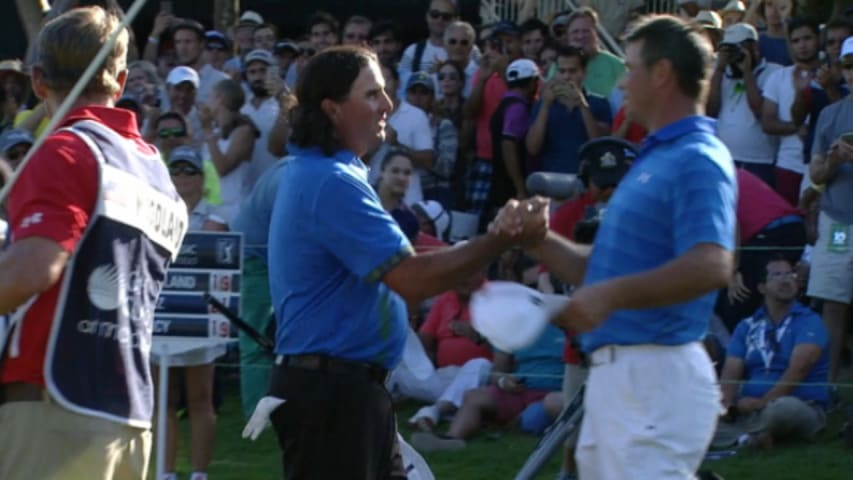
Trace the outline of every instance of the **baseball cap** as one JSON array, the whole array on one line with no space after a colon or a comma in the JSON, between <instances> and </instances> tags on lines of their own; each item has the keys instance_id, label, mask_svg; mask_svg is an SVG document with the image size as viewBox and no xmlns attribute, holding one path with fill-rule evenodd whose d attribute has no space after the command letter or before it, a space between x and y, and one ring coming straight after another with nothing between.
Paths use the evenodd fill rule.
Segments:
<instances>
[{"instance_id":1,"label":"baseball cap","mask_svg":"<svg viewBox=\"0 0 853 480\"><path fill-rule=\"evenodd\" d=\"M541 336L552 317L565 308L569 301L568 297L557 295L547 295L518 283L513 282L495 281L487 284L471 296L470 309L472 326L496 348L504 352L511 353L529 347Z\"/></svg>"},{"instance_id":2,"label":"baseball cap","mask_svg":"<svg viewBox=\"0 0 853 480\"><path fill-rule=\"evenodd\" d=\"M627 172L637 155L636 146L621 138L608 136L596 138L586 143L580 147L578 154L582 164L580 176L584 177L587 181L591 181L600 187L616 186Z\"/></svg>"},{"instance_id":3,"label":"baseball cap","mask_svg":"<svg viewBox=\"0 0 853 480\"><path fill-rule=\"evenodd\" d=\"M415 211L422 214L434 224L436 235L440 240L447 241L450 229L451 223L450 215L439 202L432 200L427 200L415 203L412 207Z\"/></svg>"},{"instance_id":4,"label":"baseball cap","mask_svg":"<svg viewBox=\"0 0 853 480\"><path fill-rule=\"evenodd\" d=\"M184 82L190 82L197 90L200 82L198 73L190 67L186 66L177 66L171 70L167 76L166 83L172 85L177 85Z\"/></svg>"},{"instance_id":5,"label":"baseball cap","mask_svg":"<svg viewBox=\"0 0 853 480\"><path fill-rule=\"evenodd\" d=\"M758 41L758 34L755 28L751 25L747 23L739 23L732 25L725 29L722 41L723 44L739 44L747 40Z\"/></svg>"},{"instance_id":6,"label":"baseball cap","mask_svg":"<svg viewBox=\"0 0 853 480\"><path fill-rule=\"evenodd\" d=\"M298 45L294 42L290 40L281 40L276 43L274 47L274 53L278 54L286 50L290 50L298 54L301 50Z\"/></svg>"},{"instance_id":7,"label":"baseball cap","mask_svg":"<svg viewBox=\"0 0 853 480\"><path fill-rule=\"evenodd\" d=\"M507 82L512 82L526 79L539 77L540 75L539 69L536 63L529 59L523 58L522 59L518 59L509 64L506 71L506 78Z\"/></svg>"},{"instance_id":8,"label":"baseball cap","mask_svg":"<svg viewBox=\"0 0 853 480\"><path fill-rule=\"evenodd\" d=\"M205 44L206 48L217 48L223 50L230 50L231 46L231 42L229 40L226 35L219 31L214 30L210 30L205 33Z\"/></svg>"},{"instance_id":9,"label":"baseball cap","mask_svg":"<svg viewBox=\"0 0 853 480\"><path fill-rule=\"evenodd\" d=\"M512 22L504 20L496 23L492 29L491 36L492 37L503 34L518 36L520 35L520 30L519 26Z\"/></svg>"},{"instance_id":10,"label":"baseball cap","mask_svg":"<svg viewBox=\"0 0 853 480\"><path fill-rule=\"evenodd\" d=\"M746 13L746 7L743 1L737 0L732 0L725 5L720 11L723 13L733 12L737 12Z\"/></svg>"},{"instance_id":11,"label":"baseball cap","mask_svg":"<svg viewBox=\"0 0 853 480\"><path fill-rule=\"evenodd\" d=\"M694 19L696 22L706 28L714 29L718 30L722 28L722 20L720 16L717 12L710 10L702 10L697 13Z\"/></svg>"},{"instance_id":12,"label":"baseball cap","mask_svg":"<svg viewBox=\"0 0 853 480\"><path fill-rule=\"evenodd\" d=\"M270 52L266 50L262 49L256 49L249 52L246 56L244 60L244 65L248 66L251 62L258 61L264 62L268 65L275 65L275 60Z\"/></svg>"},{"instance_id":13,"label":"baseball cap","mask_svg":"<svg viewBox=\"0 0 853 480\"><path fill-rule=\"evenodd\" d=\"M203 162L200 155L193 147L187 146L180 146L173 149L170 154L168 164L171 165L180 162L186 162L191 164L200 170L203 170Z\"/></svg>"},{"instance_id":14,"label":"baseball cap","mask_svg":"<svg viewBox=\"0 0 853 480\"><path fill-rule=\"evenodd\" d=\"M201 23L197 21L190 19L181 19L178 23L173 26L172 31L173 33L182 30L190 30L194 31L201 37L205 37L205 30Z\"/></svg>"},{"instance_id":15,"label":"baseball cap","mask_svg":"<svg viewBox=\"0 0 853 480\"><path fill-rule=\"evenodd\" d=\"M260 25L264 23L263 17L259 13L250 10L246 10L239 18L239 25L249 25L251 24Z\"/></svg>"},{"instance_id":16,"label":"baseball cap","mask_svg":"<svg viewBox=\"0 0 853 480\"><path fill-rule=\"evenodd\" d=\"M409 78L406 84L406 92L415 86L420 85L425 87L434 93L435 87L433 76L423 71L419 71L412 74Z\"/></svg>"},{"instance_id":17,"label":"baseball cap","mask_svg":"<svg viewBox=\"0 0 853 480\"><path fill-rule=\"evenodd\" d=\"M853 37L849 37L843 42L839 58L840 59L848 55L853 55Z\"/></svg>"},{"instance_id":18,"label":"baseball cap","mask_svg":"<svg viewBox=\"0 0 853 480\"><path fill-rule=\"evenodd\" d=\"M34 143L34 139L32 135L28 130L19 128L11 129L4 132L0 137L0 152L5 154L14 147L21 144L28 144L32 145Z\"/></svg>"},{"instance_id":19,"label":"baseball cap","mask_svg":"<svg viewBox=\"0 0 853 480\"><path fill-rule=\"evenodd\" d=\"M28 75L24 70L23 61L16 59L9 59L0 61L0 72L11 72L26 76Z\"/></svg>"}]
</instances>

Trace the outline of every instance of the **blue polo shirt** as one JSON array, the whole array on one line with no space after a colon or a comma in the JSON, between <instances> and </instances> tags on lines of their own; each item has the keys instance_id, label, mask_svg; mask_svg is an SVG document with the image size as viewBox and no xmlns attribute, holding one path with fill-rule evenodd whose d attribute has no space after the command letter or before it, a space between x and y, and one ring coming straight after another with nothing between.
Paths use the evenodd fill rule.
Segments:
<instances>
[{"instance_id":1,"label":"blue polo shirt","mask_svg":"<svg viewBox=\"0 0 853 480\"><path fill-rule=\"evenodd\" d=\"M283 171L273 209L268 241L270 286L277 323L275 352L282 355L323 354L345 359L376 363L391 369L399 362L407 336L407 315L405 301L380 281L385 274L413 252L411 245L392 218L382 207L377 195L367 182L367 168L355 154L343 150L328 158L317 148L302 149L293 147L291 160Z\"/></svg>"},{"instance_id":2,"label":"blue polo shirt","mask_svg":"<svg viewBox=\"0 0 853 480\"><path fill-rule=\"evenodd\" d=\"M657 268L683 254L698 244L709 243L720 245L729 250L734 249L735 227L736 184L734 165L728 150L715 135L715 121L706 117L695 116L682 119L659 130L647 138L635 163L614 192L595 238L584 283L592 284ZM582 349L588 353L604 345L628 345L643 344L680 345L701 339L707 329L716 292L710 292L704 296L680 304L650 309L616 311L597 328L579 337Z\"/></svg>"},{"instance_id":3,"label":"blue polo shirt","mask_svg":"<svg viewBox=\"0 0 853 480\"><path fill-rule=\"evenodd\" d=\"M744 397L761 398L775 385L787 369L796 346L804 344L814 344L822 349L821 355L801 384L790 394L805 401L811 400L826 406L830 394L827 387L829 366L828 355L828 333L822 320L816 313L799 303L794 303L787 316L776 325L768 317L765 307L761 307L753 316L743 320L737 325L727 348L727 355L744 361L745 380L739 396Z\"/></svg>"},{"instance_id":4,"label":"blue polo shirt","mask_svg":"<svg viewBox=\"0 0 853 480\"><path fill-rule=\"evenodd\" d=\"M583 121L582 113L580 108L569 109L560 102L555 101L550 106L542 149L535 162L538 171L578 174L579 164L578 149L589 140ZM611 125L612 117L609 102L604 98L598 95L590 93L584 90L592 115L597 121ZM533 107L530 118L531 126L542 107L542 102L538 101Z\"/></svg>"},{"instance_id":5,"label":"blue polo shirt","mask_svg":"<svg viewBox=\"0 0 853 480\"><path fill-rule=\"evenodd\" d=\"M280 181L282 171L289 158L285 158L272 165L256 183L250 194L243 202L238 213L232 221L230 227L231 231L242 232L244 237L244 245L245 258L253 257L262 260L264 264L268 264L267 253L267 245L270 223L274 201Z\"/></svg>"}]
</instances>

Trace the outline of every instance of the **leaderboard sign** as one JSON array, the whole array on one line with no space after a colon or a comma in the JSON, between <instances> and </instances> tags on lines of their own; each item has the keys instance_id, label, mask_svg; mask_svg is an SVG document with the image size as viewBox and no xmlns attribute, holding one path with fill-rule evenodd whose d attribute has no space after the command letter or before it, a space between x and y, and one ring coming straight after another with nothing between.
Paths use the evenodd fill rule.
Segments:
<instances>
[{"instance_id":1,"label":"leaderboard sign","mask_svg":"<svg viewBox=\"0 0 853 480\"><path fill-rule=\"evenodd\" d=\"M155 312L154 336L187 337L215 337L220 338L235 337L236 333L225 316L212 309L204 299L204 294L209 293L239 315L241 270L242 266L243 238L241 233L227 232L210 232L194 231L186 234L178 256L169 269Z\"/></svg>"}]
</instances>

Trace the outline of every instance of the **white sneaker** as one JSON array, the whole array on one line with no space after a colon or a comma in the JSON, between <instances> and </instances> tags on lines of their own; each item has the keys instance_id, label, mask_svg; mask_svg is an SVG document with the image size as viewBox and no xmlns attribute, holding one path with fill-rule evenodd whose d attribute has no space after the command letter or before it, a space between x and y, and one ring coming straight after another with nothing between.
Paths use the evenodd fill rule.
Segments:
<instances>
[{"instance_id":1,"label":"white sneaker","mask_svg":"<svg viewBox=\"0 0 853 480\"><path fill-rule=\"evenodd\" d=\"M408 422L411 427L416 427L426 431L430 431L438 425L440 416L440 412L437 406L433 405L428 405L418 410L415 415L410 418Z\"/></svg>"}]
</instances>

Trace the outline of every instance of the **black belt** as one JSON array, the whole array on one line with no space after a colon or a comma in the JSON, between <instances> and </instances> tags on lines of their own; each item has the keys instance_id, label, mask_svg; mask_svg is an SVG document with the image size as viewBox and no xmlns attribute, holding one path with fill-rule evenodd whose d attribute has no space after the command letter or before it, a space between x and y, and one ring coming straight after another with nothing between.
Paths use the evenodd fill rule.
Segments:
<instances>
[{"instance_id":1,"label":"black belt","mask_svg":"<svg viewBox=\"0 0 853 480\"><path fill-rule=\"evenodd\" d=\"M377 383L384 384L388 371L383 367L375 364L341 359L324 355L312 354L305 354L303 355L283 356L278 364L304 369L321 371L331 373L346 375L366 376L368 379Z\"/></svg>"}]
</instances>

